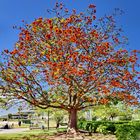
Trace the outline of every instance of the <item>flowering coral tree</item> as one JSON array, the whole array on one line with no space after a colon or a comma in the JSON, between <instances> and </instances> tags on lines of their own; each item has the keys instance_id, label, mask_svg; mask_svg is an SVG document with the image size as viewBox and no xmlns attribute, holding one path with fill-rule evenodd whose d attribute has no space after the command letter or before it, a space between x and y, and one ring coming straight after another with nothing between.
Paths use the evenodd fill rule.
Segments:
<instances>
[{"instance_id":1,"label":"flowering coral tree","mask_svg":"<svg viewBox=\"0 0 140 140\"><path fill-rule=\"evenodd\" d=\"M137 104L139 100L137 100L139 89L138 78L137 80L138 72L135 68L137 65L137 50L130 52L124 49L119 48L124 42L125 37L121 35L121 29L117 28L116 23L114 19L115 13L111 16L105 16L99 19L96 19L96 5L91 4L86 12L77 14L75 10L70 14L66 8L61 4L56 3L56 7L52 10L48 11L57 15L52 18L43 18L41 17L35 20L30 24L26 24L22 27L20 27L19 39L16 43L15 47L12 51L6 50L2 53L5 59L3 65L1 65L1 72L0 77L3 81L2 87L3 91L3 96L7 96L14 97L14 99L21 99L41 108L45 109L49 107L63 109L69 112L69 116L70 128L77 129L77 112L85 108L99 104L107 104L116 100L122 100L130 104Z\"/></svg>"}]
</instances>

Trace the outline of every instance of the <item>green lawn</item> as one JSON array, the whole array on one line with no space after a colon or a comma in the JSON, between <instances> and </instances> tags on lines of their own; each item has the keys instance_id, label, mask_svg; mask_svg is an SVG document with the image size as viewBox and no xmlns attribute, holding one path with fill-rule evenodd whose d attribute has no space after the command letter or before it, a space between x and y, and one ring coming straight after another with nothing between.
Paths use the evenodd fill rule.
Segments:
<instances>
[{"instance_id":1,"label":"green lawn","mask_svg":"<svg viewBox=\"0 0 140 140\"><path fill-rule=\"evenodd\" d=\"M14 134L0 134L0 140L47 140L46 136L47 137L48 136L52 136L56 134L58 133L56 132L62 132L67 129L61 129L55 130L57 129L46 130L42 130L36 129L38 130L31 130L27 131ZM86 137L86 138L98 140L117 140L115 136L113 135L105 135L97 133L93 133L93 135L92 136L88 136L88 133ZM139 137L140 139L140 134Z\"/></svg>"},{"instance_id":2,"label":"green lawn","mask_svg":"<svg viewBox=\"0 0 140 140\"><path fill-rule=\"evenodd\" d=\"M67 129L57 129L59 130L54 129L48 130L43 130L38 129L34 130L31 130L23 132L18 133L14 134L16 133L10 134L0 134L0 140L42 140L37 138L39 138L45 135L49 136L54 135L58 132L62 132Z\"/></svg>"},{"instance_id":3,"label":"green lawn","mask_svg":"<svg viewBox=\"0 0 140 140\"><path fill-rule=\"evenodd\" d=\"M31 131L17 133L15 134L0 134L0 140L23 140L21 139L25 140L28 139L32 140L36 140L36 138L34 137L39 136L46 134L47 135L52 135L56 133L58 131L54 130L49 130L51 131L45 130L29 130Z\"/></svg>"}]
</instances>

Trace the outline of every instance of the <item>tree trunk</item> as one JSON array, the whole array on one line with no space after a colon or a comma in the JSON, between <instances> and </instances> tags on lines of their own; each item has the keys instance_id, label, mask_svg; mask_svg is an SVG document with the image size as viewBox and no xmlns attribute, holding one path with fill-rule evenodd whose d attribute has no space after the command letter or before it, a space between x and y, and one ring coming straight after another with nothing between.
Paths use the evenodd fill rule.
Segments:
<instances>
[{"instance_id":1,"label":"tree trunk","mask_svg":"<svg viewBox=\"0 0 140 140\"><path fill-rule=\"evenodd\" d=\"M60 124L60 122L57 122L56 129L58 129Z\"/></svg>"},{"instance_id":2,"label":"tree trunk","mask_svg":"<svg viewBox=\"0 0 140 140\"><path fill-rule=\"evenodd\" d=\"M75 109L71 109L69 113L69 127L75 129L73 130L77 130L77 110Z\"/></svg>"}]
</instances>

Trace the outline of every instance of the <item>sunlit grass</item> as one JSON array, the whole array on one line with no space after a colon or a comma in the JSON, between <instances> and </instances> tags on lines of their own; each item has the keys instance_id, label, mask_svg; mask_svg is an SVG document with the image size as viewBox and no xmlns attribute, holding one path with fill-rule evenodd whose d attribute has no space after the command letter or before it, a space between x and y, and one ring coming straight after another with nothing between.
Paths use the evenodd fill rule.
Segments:
<instances>
[{"instance_id":1,"label":"sunlit grass","mask_svg":"<svg viewBox=\"0 0 140 140\"><path fill-rule=\"evenodd\" d=\"M22 132L16 133L10 134L12 133L6 134L8 133L4 134L0 134L0 140L27 140L25 139L30 140L38 140L39 137L46 136L50 136L55 135L58 131L61 132L65 131L67 129L62 129L62 128L60 129L56 130L58 129L54 129L46 130L47 129L43 130L39 129L34 130L30 130Z\"/></svg>"},{"instance_id":2,"label":"sunlit grass","mask_svg":"<svg viewBox=\"0 0 140 140\"><path fill-rule=\"evenodd\" d=\"M43 135L52 135L58 131L54 130L49 130L51 131L45 130L28 130L30 131L21 132L14 134L16 133L12 134L0 134L0 140L19 140L24 137L29 138L36 136Z\"/></svg>"}]
</instances>

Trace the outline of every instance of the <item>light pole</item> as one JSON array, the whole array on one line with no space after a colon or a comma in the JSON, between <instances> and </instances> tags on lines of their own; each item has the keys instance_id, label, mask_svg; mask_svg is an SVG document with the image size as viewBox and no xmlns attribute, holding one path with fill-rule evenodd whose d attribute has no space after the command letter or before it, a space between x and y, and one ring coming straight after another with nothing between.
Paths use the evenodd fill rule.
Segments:
<instances>
[{"instance_id":1,"label":"light pole","mask_svg":"<svg viewBox=\"0 0 140 140\"><path fill-rule=\"evenodd\" d=\"M48 126L48 131L49 129L49 113L50 113L48 109L48 117L47 115L48 119L48 124L47 122Z\"/></svg>"}]
</instances>

